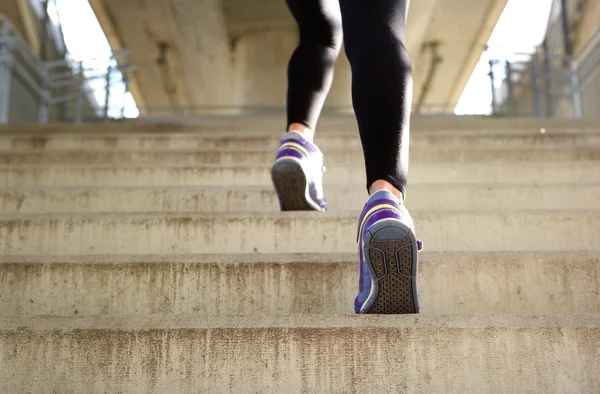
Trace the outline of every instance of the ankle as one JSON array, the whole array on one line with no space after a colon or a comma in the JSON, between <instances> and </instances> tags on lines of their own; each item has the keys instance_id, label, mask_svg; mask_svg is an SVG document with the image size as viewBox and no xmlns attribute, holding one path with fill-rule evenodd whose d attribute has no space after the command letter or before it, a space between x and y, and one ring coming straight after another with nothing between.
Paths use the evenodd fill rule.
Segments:
<instances>
[{"instance_id":1,"label":"ankle","mask_svg":"<svg viewBox=\"0 0 600 394\"><path fill-rule=\"evenodd\" d=\"M288 128L287 132L295 132L302 135L305 138L310 141L313 141L314 133L311 129L307 128L305 125L298 123L292 123Z\"/></svg>"},{"instance_id":2,"label":"ankle","mask_svg":"<svg viewBox=\"0 0 600 394\"><path fill-rule=\"evenodd\" d=\"M369 196L371 196L375 193L382 190L386 190L390 192L399 199L401 203L404 201L404 196L402 192L390 183L384 180L377 180L373 182L369 188Z\"/></svg>"}]
</instances>

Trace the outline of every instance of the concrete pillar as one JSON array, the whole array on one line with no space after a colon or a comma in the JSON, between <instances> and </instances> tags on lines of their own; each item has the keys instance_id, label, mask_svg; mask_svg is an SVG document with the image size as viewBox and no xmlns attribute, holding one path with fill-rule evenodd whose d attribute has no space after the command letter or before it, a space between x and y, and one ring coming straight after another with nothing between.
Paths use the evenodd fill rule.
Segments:
<instances>
[{"instance_id":1,"label":"concrete pillar","mask_svg":"<svg viewBox=\"0 0 600 394\"><path fill-rule=\"evenodd\" d=\"M295 29L275 29L249 33L239 38L234 45L234 57L236 88L236 101L239 106L280 106L285 104L287 84L287 66L291 55L297 43L298 35Z\"/></svg>"},{"instance_id":2,"label":"concrete pillar","mask_svg":"<svg viewBox=\"0 0 600 394\"><path fill-rule=\"evenodd\" d=\"M176 43L185 43L180 50L182 80L188 85L196 88L187 89L191 104L197 106L231 105L233 97L232 92L233 83L230 59L229 41L224 17L219 0L171 0L170 10L174 22L172 26Z\"/></svg>"},{"instance_id":3,"label":"concrete pillar","mask_svg":"<svg viewBox=\"0 0 600 394\"><path fill-rule=\"evenodd\" d=\"M574 54L577 55L584 47L598 30L598 22L600 19L600 2L591 0L588 0L583 2L583 7L581 15L581 18L577 24L574 36Z\"/></svg>"},{"instance_id":4,"label":"concrete pillar","mask_svg":"<svg viewBox=\"0 0 600 394\"><path fill-rule=\"evenodd\" d=\"M254 32L241 37L234 43L234 67L236 86L235 92L237 106L284 106L286 101L287 83L287 71L289 60L298 42L298 34L295 28L276 29ZM350 68L343 52L336 67L333 85L325 106L351 106L350 88Z\"/></svg>"},{"instance_id":5,"label":"concrete pillar","mask_svg":"<svg viewBox=\"0 0 600 394\"><path fill-rule=\"evenodd\" d=\"M24 23L23 24L22 1L20 0L3 0L2 5L0 9L0 13L4 14L8 19L17 31L21 36L25 36L26 33Z\"/></svg>"}]
</instances>

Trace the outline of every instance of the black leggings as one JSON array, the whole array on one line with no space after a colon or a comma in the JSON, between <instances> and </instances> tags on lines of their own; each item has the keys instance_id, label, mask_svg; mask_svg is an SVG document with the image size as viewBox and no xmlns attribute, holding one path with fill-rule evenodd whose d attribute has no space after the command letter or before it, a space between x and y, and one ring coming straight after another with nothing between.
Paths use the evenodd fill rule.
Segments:
<instances>
[{"instance_id":1,"label":"black leggings","mask_svg":"<svg viewBox=\"0 0 600 394\"><path fill-rule=\"evenodd\" d=\"M386 180L404 193L408 168L409 123L412 94L412 71L405 44L405 27L409 0L285 0L299 27L300 41L289 63L287 104L288 124L301 123L314 131L321 110L333 78L333 69L341 47L343 37L347 56L352 70L352 98L364 153L367 177L367 189L375 180Z\"/></svg>"}]
</instances>

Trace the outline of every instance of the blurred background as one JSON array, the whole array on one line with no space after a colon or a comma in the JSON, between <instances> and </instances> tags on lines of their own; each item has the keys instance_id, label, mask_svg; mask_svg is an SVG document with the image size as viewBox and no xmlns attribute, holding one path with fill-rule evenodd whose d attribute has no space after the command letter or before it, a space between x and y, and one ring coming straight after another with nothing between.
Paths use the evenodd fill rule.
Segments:
<instances>
[{"instance_id":1,"label":"blurred background","mask_svg":"<svg viewBox=\"0 0 600 394\"><path fill-rule=\"evenodd\" d=\"M283 0L138 0L3 0L0 6L0 123L41 122L75 122L142 117L146 118L283 112L285 103L287 62L297 42L296 28ZM406 42L413 62L414 82L413 112L415 116L472 115L555 117L600 117L600 0L421 0L411 2ZM350 68L343 52L338 62L334 81L324 113L351 113Z\"/></svg>"}]
</instances>

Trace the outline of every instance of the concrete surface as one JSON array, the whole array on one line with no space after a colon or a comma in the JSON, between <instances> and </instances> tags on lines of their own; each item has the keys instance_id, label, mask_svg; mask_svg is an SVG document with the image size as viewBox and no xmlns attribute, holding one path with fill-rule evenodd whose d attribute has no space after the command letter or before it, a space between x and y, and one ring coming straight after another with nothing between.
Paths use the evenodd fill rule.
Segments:
<instances>
[{"instance_id":1,"label":"concrete surface","mask_svg":"<svg viewBox=\"0 0 600 394\"><path fill-rule=\"evenodd\" d=\"M33 315L58 315L65 316L174 314L178 315L277 314L352 314L358 276L358 262L356 253L348 254L285 254L213 255L81 256L77 257L5 256L0 258L0 316ZM592 252L505 252L501 253L423 252L419 258L419 285L422 314L600 314L600 255Z\"/></svg>"},{"instance_id":2,"label":"concrete surface","mask_svg":"<svg viewBox=\"0 0 600 394\"><path fill-rule=\"evenodd\" d=\"M86 136L97 134L112 136L116 134L137 134L193 133L219 134L240 136L261 133L272 135L280 135L285 129L284 112L272 115L245 115L186 117L177 117L106 122L84 123L18 124L7 126L0 126L0 136L14 136L34 134L40 137L50 138L58 134L82 134ZM484 135L502 133L520 134L526 131L537 135L543 127L548 135L558 132L576 134L591 131L596 133L600 131L598 120L593 118L571 119L555 119L522 117L512 118L493 118L482 116L420 117L411 118L411 131L413 136L425 133L437 134L451 132L455 135L462 133ZM357 128L356 118L352 115L325 115L319 121L317 132L345 132L355 135Z\"/></svg>"},{"instance_id":3,"label":"concrete surface","mask_svg":"<svg viewBox=\"0 0 600 394\"><path fill-rule=\"evenodd\" d=\"M37 122L39 118L39 112L40 100L37 92L30 88L30 82L24 80L21 73L29 73L30 71L22 71L20 72L14 71L9 73L8 117L7 121L13 123L30 123ZM37 84L43 84L42 80L32 73L36 77L27 76ZM11 60L19 65L14 68L19 67L25 69L27 66L18 61Z\"/></svg>"},{"instance_id":4,"label":"concrete surface","mask_svg":"<svg viewBox=\"0 0 600 394\"><path fill-rule=\"evenodd\" d=\"M0 215L0 250L7 255L131 254L240 253L355 252L357 212L337 213L278 213L274 213L172 214L166 213L36 214ZM424 240L427 251L559 251L600 250L600 210L548 211L508 211L412 211L418 237Z\"/></svg>"},{"instance_id":5,"label":"concrete surface","mask_svg":"<svg viewBox=\"0 0 600 394\"><path fill-rule=\"evenodd\" d=\"M70 150L74 149L93 150L131 150L152 149L156 150L179 149L275 149L283 133L278 118L276 123L269 118L247 119L246 123L239 123L225 117L196 123L174 122L159 122L155 124L146 122L102 123L84 128L73 124L57 125L17 125L13 127L0 127L0 150ZM490 120L483 122L477 119L466 119L462 121L432 122L421 121L417 118L413 123L411 147L435 147L442 148L459 147L463 149L478 147L545 148L567 148L576 146L593 148L600 146L600 131L588 121L577 121L577 128L555 121L520 122L512 121L506 125ZM323 150L345 147L361 149L354 119L339 118L339 121L328 121L329 125L322 125L316 136L316 142Z\"/></svg>"},{"instance_id":6,"label":"concrete surface","mask_svg":"<svg viewBox=\"0 0 600 394\"><path fill-rule=\"evenodd\" d=\"M18 166L0 165L0 188L48 186L75 186L79 187L94 186L98 187L111 186L152 186L245 185L271 185L270 166L248 165L229 166L223 165L183 166L158 166L66 165L24 165ZM445 183L468 184L478 183L491 184L499 183L544 185L549 184L600 183L600 171L596 171L598 165L594 162L573 162L489 163L432 163L411 166L409 184L430 184ZM334 185L345 184L362 185L366 183L364 166L335 166L329 167L324 175L324 185Z\"/></svg>"},{"instance_id":7,"label":"concrete surface","mask_svg":"<svg viewBox=\"0 0 600 394\"><path fill-rule=\"evenodd\" d=\"M244 106L285 106L287 91L287 71L290 58L298 42L298 33L295 27L280 29L258 29L243 35L234 42L232 54L235 73L234 78L236 83L234 104ZM350 95L344 97L345 104L350 103ZM258 7L255 2L252 7Z\"/></svg>"},{"instance_id":8,"label":"concrete surface","mask_svg":"<svg viewBox=\"0 0 600 394\"><path fill-rule=\"evenodd\" d=\"M73 212L273 212L280 208L273 188L268 186L233 186L189 187L113 187L91 188L56 187L0 189L0 213L50 213ZM545 210L562 209L594 209L600 206L600 184L575 184L532 186L522 185L470 185L436 184L432 185L413 185L408 190L406 205L409 209L426 210L448 210L541 209ZM366 188L343 185L330 185L325 190L330 211L346 211L360 209L367 199Z\"/></svg>"},{"instance_id":9,"label":"concrete surface","mask_svg":"<svg viewBox=\"0 0 600 394\"><path fill-rule=\"evenodd\" d=\"M164 165L245 164L271 165L275 156L274 149L198 149L189 149L183 150L146 150L124 151L89 150L64 150L4 152L0 155L0 164L88 164L111 165L148 165L159 164ZM483 146L476 146L448 148L413 146L410 150L410 157L413 164L436 162L500 162L561 161L600 161L600 146L585 147L503 148L491 148ZM337 149L332 148L323 150L326 165L339 165L364 161L362 149Z\"/></svg>"},{"instance_id":10,"label":"concrete surface","mask_svg":"<svg viewBox=\"0 0 600 394\"><path fill-rule=\"evenodd\" d=\"M86 318L28 317L0 318L0 374L12 378L0 381L2 392L83 391L144 393L153 392L321 392L325 393L400 392L474 392L497 393L532 392L574 392L591 393L600 391L600 346L600 317L595 315L545 316L379 316L281 316L258 315L249 317L232 316L180 317L92 317Z\"/></svg>"},{"instance_id":11,"label":"concrete surface","mask_svg":"<svg viewBox=\"0 0 600 394\"><path fill-rule=\"evenodd\" d=\"M20 126L0 129L0 159L13 164L0 165L0 314L0 378L0 392L375 392L470 392L499 393L528 392L599 392L600 279L600 174L596 163L571 154L596 154L600 145L600 129L590 121L443 119L415 120L412 168L407 204L415 219L417 236L425 241L419 272L423 316L335 316L352 311L357 272L355 237L357 215L365 199L363 166L328 165L326 188L333 213L279 213L269 179L268 165L197 165L204 160L225 163L234 159L232 151L253 148L240 159L261 163L278 140L281 119L266 117L234 119L221 117L182 122L141 122L88 125ZM357 156L358 138L348 117L323 119L327 130L318 137L334 162ZM156 165L113 165L121 160L145 160ZM186 166L160 166L160 162L194 160ZM72 149L93 151L93 155L64 151ZM199 153L215 147L218 154ZM349 145L350 153L334 153ZM424 162L443 157L445 163ZM16 164L34 160L38 165Z\"/></svg>"},{"instance_id":12,"label":"concrete surface","mask_svg":"<svg viewBox=\"0 0 600 394\"><path fill-rule=\"evenodd\" d=\"M5 151L52 150L75 150L79 149L121 151L152 149L152 150L211 149L276 149L282 134L270 133L254 133L234 134L224 133L202 133L110 134L101 135L96 133L87 135L71 134L0 136L0 149ZM425 133L418 134L414 133L411 139L411 148L458 148L469 149L473 147L490 148L555 148L586 147L590 149L600 146L600 133L541 133L537 131L495 134L475 133L440 133L433 135ZM361 149L358 133L344 132L324 132L318 134L315 141L321 149L338 149L343 146L353 149Z\"/></svg>"},{"instance_id":13,"label":"concrete surface","mask_svg":"<svg viewBox=\"0 0 600 394\"><path fill-rule=\"evenodd\" d=\"M112 47L123 47L131 50L131 62L136 68L133 76L139 87L137 94L146 105L175 106L204 105L234 103L232 93L233 88L232 71L230 60L229 38L219 0L206 0L191 2L187 0L160 1L154 0L146 0L132 3L113 0L92 0L90 3L105 31L110 30L112 34L107 37Z\"/></svg>"},{"instance_id":14,"label":"concrete surface","mask_svg":"<svg viewBox=\"0 0 600 394\"><path fill-rule=\"evenodd\" d=\"M600 28L600 3L593 1L585 0L580 2L582 9L580 9L581 17L574 26L573 49L575 55L579 54L580 52L598 31ZM596 112L598 116L600 113Z\"/></svg>"}]
</instances>

